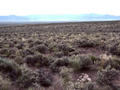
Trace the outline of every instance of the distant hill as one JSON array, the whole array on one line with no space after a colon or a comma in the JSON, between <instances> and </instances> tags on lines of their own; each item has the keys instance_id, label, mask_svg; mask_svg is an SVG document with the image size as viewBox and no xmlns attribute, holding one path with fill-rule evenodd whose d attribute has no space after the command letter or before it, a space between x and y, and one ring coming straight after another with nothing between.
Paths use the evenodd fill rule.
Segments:
<instances>
[{"instance_id":1,"label":"distant hill","mask_svg":"<svg viewBox=\"0 0 120 90\"><path fill-rule=\"evenodd\" d=\"M17 21L19 21L17 22L22 21L29 21L29 18L25 16L19 16L12 15L8 16L0 16L0 22L5 22L14 21L12 22Z\"/></svg>"},{"instance_id":2,"label":"distant hill","mask_svg":"<svg viewBox=\"0 0 120 90\"><path fill-rule=\"evenodd\" d=\"M55 22L59 21L57 22L62 21L101 21L116 20L120 20L120 16L107 15L95 14L81 14L79 15L35 15L21 16L9 15L11 16L0 16L0 22L27 22L31 21L31 22L35 21L44 22L51 22L49 21L53 22Z\"/></svg>"}]
</instances>

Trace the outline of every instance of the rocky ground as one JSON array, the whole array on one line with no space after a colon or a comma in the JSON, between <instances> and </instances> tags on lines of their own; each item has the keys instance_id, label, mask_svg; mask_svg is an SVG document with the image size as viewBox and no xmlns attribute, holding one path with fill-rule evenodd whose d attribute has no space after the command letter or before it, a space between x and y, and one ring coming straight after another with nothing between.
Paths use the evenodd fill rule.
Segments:
<instances>
[{"instance_id":1,"label":"rocky ground","mask_svg":"<svg viewBox=\"0 0 120 90\"><path fill-rule=\"evenodd\" d=\"M0 90L120 90L120 21L115 21L113 22L91 22L75 23L71 23L37 24L27 24L23 25L5 26L0 27Z\"/></svg>"}]
</instances>

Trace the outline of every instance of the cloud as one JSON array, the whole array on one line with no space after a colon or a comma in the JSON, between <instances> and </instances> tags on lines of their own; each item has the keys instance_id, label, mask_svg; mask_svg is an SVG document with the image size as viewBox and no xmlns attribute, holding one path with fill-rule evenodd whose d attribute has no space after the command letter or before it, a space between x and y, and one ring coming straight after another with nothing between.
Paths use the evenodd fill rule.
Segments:
<instances>
[{"instance_id":1,"label":"cloud","mask_svg":"<svg viewBox=\"0 0 120 90\"><path fill-rule=\"evenodd\" d=\"M77 14L90 13L107 14L116 15L120 15L120 7L119 5L120 1L118 0L0 0L0 15L21 15L38 14Z\"/></svg>"}]
</instances>

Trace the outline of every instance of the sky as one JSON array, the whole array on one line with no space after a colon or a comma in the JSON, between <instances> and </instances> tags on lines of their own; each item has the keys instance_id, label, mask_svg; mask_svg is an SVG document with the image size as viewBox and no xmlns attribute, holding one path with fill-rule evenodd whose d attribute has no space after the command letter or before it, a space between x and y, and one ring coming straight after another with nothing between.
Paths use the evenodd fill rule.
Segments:
<instances>
[{"instance_id":1,"label":"sky","mask_svg":"<svg viewBox=\"0 0 120 90\"><path fill-rule=\"evenodd\" d=\"M39 14L39 15L43 14L41 15L48 14L46 15L51 14L86 14L90 13L103 14L108 14L113 15L120 16L120 0L0 0L0 15L20 15L18 16L30 15Z\"/></svg>"}]
</instances>

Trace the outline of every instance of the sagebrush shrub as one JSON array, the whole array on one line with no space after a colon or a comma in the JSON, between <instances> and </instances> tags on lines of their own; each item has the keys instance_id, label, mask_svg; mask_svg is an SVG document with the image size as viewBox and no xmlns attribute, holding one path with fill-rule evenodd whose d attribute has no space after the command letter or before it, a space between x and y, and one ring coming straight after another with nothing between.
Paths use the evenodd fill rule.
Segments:
<instances>
[{"instance_id":1,"label":"sagebrush shrub","mask_svg":"<svg viewBox=\"0 0 120 90\"><path fill-rule=\"evenodd\" d=\"M96 47L99 46L100 43L96 40L88 39L82 39L75 41L75 44L79 47L84 47L82 48L88 47L88 48L92 47Z\"/></svg>"},{"instance_id":2,"label":"sagebrush shrub","mask_svg":"<svg viewBox=\"0 0 120 90\"><path fill-rule=\"evenodd\" d=\"M43 44L37 46L35 46L34 49L39 52L44 54L49 51L48 47Z\"/></svg>"},{"instance_id":3,"label":"sagebrush shrub","mask_svg":"<svg viewBox=\"0 0 120 90\"><path fill-rule=\"evenodd\" d=\"M40 70L39 73L39 82L42 86L47 87L51 86L53 81L53 78L51 74L47 72L47 74L44 70Z\"/></svg>"},{"instance_id":4,"label":"sagebrush shrub","mask_svg":"<svg viewBox=\"0 0 120 90\"><path fill-rule=\"evenodd\" d=\"M120 44L118 43L116 43L110 47L109 52L113 54L114 55L118 55L119 57L120 53Z\"/></svg>"},{"instance_id":5,"label":"sagebrush shrub","mask_svg":"<svg viewBox=\"0 0 120 90\"><path fill-rule=\"evenodd\" d=\"M26 63L30 66L34 66L38 67L49 66L50 64L51 59L44 56L45 55L40 54L38 55L32 55L34 56L30 55L26 56L24 59Z\"/></svg>"},{"instance_id":6,"label":"sagebrush shrub","mask_svg":"<svg viewBox=\"0 0 120 90\"><path fill-rule=\"evenodd\" d=\"M22 74L15 82L15 83L18 87L23 89L24 88L30 88L28 87L33 86L34 82L35 84L39 78L38 79L39 74L35 71L30 70L28 67L24 66L21 67L22 73Z\"/></svg>"},{"instance_id":7,"label":"sagebrush shrub","mask_svg":"<svg viewBox=\"0 0 120 90\"><path fill-rule=\"evenodd\" d=\"M97 77L96 82L100 85L113 85L112 83L112 79L113 81L118 74L118 71L117 71L113 69L112 70L108 69L105 69L97 72Z\"/></svg>"},{"instance_id":8,"label":"sagebrush shrub","mask_svg":"<svg viewBox=\"0 0 120 90\"><path fill-rule=\"evenodd\" d=\"M93 63L91 59L87 56L83 56L81 55L82 56L78 55L77 56L73 56L71 57L69 63L70 61L70 66L74 68L76 70L80 70L86 68Z\"/></svg>"},{"instance_id":9,"label":"sagebrush shrub","mask_svg":"<svg viewBox=\"0 0 120 90\"><path fill-rule=\"evenodd\" d=\"M59 72L59 67L64 66L68 66L69 65L69 61L67 57L62 57L64 58L60 58L56 60L52 63L51 63L50 67L53 72Z\"/></svg>"},{"instance_id":10,"label":"sagebrush shrub","mask_svg":"<svg viewBox=\"0 0 120 90\"><path fill-rule=\"evenodd\" d=\"M14 62L13 61L8 59L0 58L0 71L1 71L6 74L8 74L9 77L13 80L14 80L20 76L21 76L22 72L21 74L21 69L19 67L19 65L18 65Z\"/></svg>"}]
</instances>

